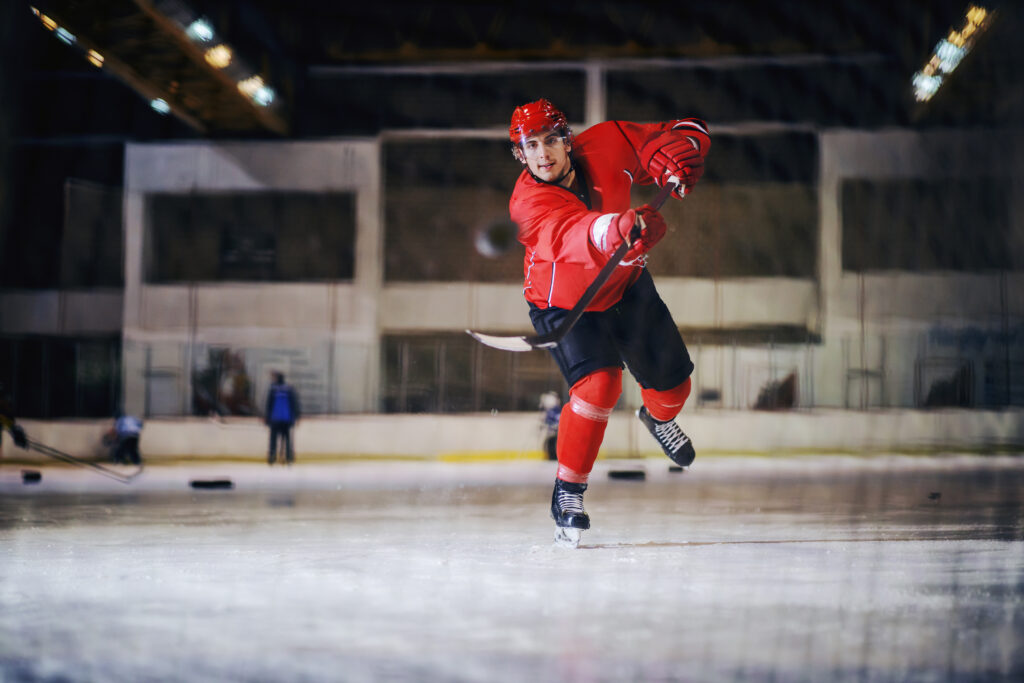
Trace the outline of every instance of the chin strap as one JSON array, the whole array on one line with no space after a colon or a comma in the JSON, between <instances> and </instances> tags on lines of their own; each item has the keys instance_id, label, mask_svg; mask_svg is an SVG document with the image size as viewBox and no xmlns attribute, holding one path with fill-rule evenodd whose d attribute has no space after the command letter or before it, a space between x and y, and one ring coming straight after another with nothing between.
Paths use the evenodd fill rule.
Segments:
<instances>
[{"instance_id":1,"label":"chin strap","mask_svg":"<svg viewBox=\"0 0 1024 683\"><path fill-rule=\"evenodd\" d=\"M555 180L551 181L546 181L536 176L529 167L528 164L526 167L527 171L533 179L541 183L560 186L560 183L574 171L576 170L575 162L571 159L569 168L562 176Z\"/></svg>"}]
</instances>

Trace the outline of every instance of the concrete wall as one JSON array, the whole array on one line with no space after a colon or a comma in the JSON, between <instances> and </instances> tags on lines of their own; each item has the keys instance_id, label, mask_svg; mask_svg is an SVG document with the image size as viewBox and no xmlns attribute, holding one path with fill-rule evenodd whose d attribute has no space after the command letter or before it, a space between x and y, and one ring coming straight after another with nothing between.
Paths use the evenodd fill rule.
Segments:
<instances>
[{"instance_id":1,"label":"concrete wall","mask_svg":"<svg viewBox=\"0 0 1024 683\"><path fill-rule=\"evenodd\" d=\"M302 368L319 362L324 406L331 412L376 412L379 408L380 336L390 332L456 332L469 328L521 333L531 332L519 284L444 283L384 284L381 174L379 140L129 145L126 155L126 286L123 292L0 292L0 325L6 334L74 334L123 329L125 406L133 412L190 412L191 369L206 348L219 345L245 349L254 356L256 397L265 390L266 368L297 354ZM725 330L761 325L787 326L816 333L821 343L783 347L706 346L692 349L697 363L696 389L720 395L716 408L750 408L764 384L795 371L799 379L798 405L805 407L913 407L921 391L918 360L931 352L921 342L932 332L976 328L990 334L1024 326L1024 272L947 273L851 272L842 270L841 183L850 178L948 178L953 192L959 179L989 175L1010 178L1016 193L1009 210L1015 249L1024 250L1024 139L1018 131L928 132L893 131L824 131L820 133L819 228L819 273L815 281L783 278L722 279L659 278L658 288L678 321L685 326ZM146 284L142 273L146 239L145 197L148 192L188 192L193 190L250 189L352 190L357 193L356 275L351 283L275 284L206 283L170 286ZM626 386L627 404L636 405L636 391Z\"/></svg>"},{"instance_id":2,"label":"concrete wall","mask_svg":"<svg viewBox=\"0 0 1024 683\"><path fill-rule=\"evenodd\" d=\"M382 266L381 181L379 144L374 140L339 140L314 142L253 143L205 143L128 145L126 152L125 210L126 260L124 303L124 404L127 412L152 413L154 400L160 400L161 410L191 412L192 370L197 360L192 354L211 346L264 350L264 367L250 368L258 396L264 396L270 368L293 372L290 358L296 353L320 358L318 390L325 410L336 412L368 411L377 405L379 365L378 322ZM352 282L307 284L201 283L174 286L147 284L144 271L147 229L144 200L149 192L252 190L350 191L356 194L355 272ZM168 360L159 397L152 395L153 351Z\"/></svg>"},{"instance_id":3,"label":"concrete wall","mask_svg":"<svg viewBox=\"0 0 1024 683\"><path fill-rule=\"evenodd\" d=\"M865 387L874 391L877 401L883 391L871 377L882 370L896 392L885 397L890 405L912 405L908 388L912 384L915 356L913 348L903 355L890 349L883 369L879 339L885 336L906 337L940 327L994 330L1024 323L1024 297L1005 294L1024 291L1024 272L955 273L853 273L842 269L843 232L840 189L845 179L926 178L932 180L946 178L953 193L960 179L992 176L1011 179L1014 189L1009 210L1018 259L1024 254L1024 173L1024 135L1019 131L935 131L923 133L892 129L888 131L824 131L820 136L819 223L819 277L822 347L815 353L816 404L841 407L850 405L850 376L860 385L852 390L863 399ZM871 400L854 406L885 405Z\"/></svg>"}]
</instances>

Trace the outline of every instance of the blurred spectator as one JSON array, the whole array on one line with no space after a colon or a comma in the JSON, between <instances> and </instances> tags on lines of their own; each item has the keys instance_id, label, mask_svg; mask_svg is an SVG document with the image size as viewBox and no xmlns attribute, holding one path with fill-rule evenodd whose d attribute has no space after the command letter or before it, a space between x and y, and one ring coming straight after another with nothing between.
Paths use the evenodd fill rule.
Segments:
<instances>
[{"instance_id":1,"label":"blurred spectator","mask_svg":"<svg viewBox=\"0 0 1024 683\"><path fill-rule=\"evenodd\" d=\"M285 454L284 462L290 465L294 462L294 453L291 432L292 428L298 421L300 414L300 407L297 392L289 385L285 383L284 373L276 371L272 373L273 381L267 395L265 414L265 422L270 429L270 436L268 456L268 464L273 465L277 458L278 442L278 437L282 438Z\"/></svg>"},{"instance_id":2,"label":"blurred spectator","mask_svg":"<svg viewBox=\"0 0 1024 683\"><path fill-rule=\"evenodd\" d=\"M255 415L252 382L247 374L243 351L224 348L208 349L208 357L204 367L193 371L193 410L196 415Z\"/></svg>"}]
</instances>

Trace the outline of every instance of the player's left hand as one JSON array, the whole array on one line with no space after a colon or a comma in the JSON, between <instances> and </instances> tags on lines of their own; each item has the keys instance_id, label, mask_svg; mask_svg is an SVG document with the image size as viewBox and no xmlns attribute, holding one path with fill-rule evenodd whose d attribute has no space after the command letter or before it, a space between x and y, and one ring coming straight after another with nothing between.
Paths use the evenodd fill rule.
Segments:
<instances>
[{"instance_id":1,"label":"player's left hand","mask_svg":"<svg viewBox=\"0 0 1024 683\"><path fill-rule=\"evenodd\" d=\"M685 187L691 187L699 181L704 171L704 157L688 136L671 141L653 152L649 164L649 170L659 186L663 186L667 179L675 175Z\"/></svg>"},{"instance_id":2,"label":"player's left hand","mask_svg":"<svg viewBox=\"0 0 1024 683\"><path fill-rule=\"evenodd\" d=\"M662 186L674 175L682 184L676 191L677 196L683 197L702 176L704 171L704 160L710 148L710 138L703 128L694 121L693 125L666 131L654 137L643 146L640 151L641 162L658 185Z\"/></svg>"}]
</instances>

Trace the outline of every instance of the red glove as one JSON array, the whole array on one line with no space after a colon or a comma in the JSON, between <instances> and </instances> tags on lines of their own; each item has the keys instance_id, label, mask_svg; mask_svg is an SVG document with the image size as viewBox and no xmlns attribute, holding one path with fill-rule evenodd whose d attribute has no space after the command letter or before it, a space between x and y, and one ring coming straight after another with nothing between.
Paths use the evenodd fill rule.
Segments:
<instances>
[{"instance_id":1,"label":"red glove","mask_svg":"<svg viewBox=\"0 0 1024 683\"><path fill-rule=\"evenodd\" d=\"M660 213L649 205L645 204L636 211L642 224L640 236L637 244L634 248L641 248L640 254L646 253L658 243L665 235L668 227Z\"/></svg>"},{"instance_id":2,"label":"red glove","mask_svg":"<svg viewBox=\"0 0 1024 683\"><path fill-rule=\"evenodd\" d=\"M598 218L591 227L591 241L597 249L610 257L625 240L632 244L622 261L631 261L648 252L665 234L667 227L661 214L647 204L637 209L630 209L619 214L606 214Z\"/></svg>"},{"instance_id":3,"label":"red glove","mask_svg":"<svg viewBox=\"0 0 1024 683\"><path fill-rule=\"evenodd\" d=\"M686 119L671 130L660 133L643 145L640 151L641 163L659 186L663 186L669 177L677 176L685 189L678 191L680 196L699 180L704 170L704 161L711 144L706 125L698 119Z\"/></svg>"},{"instance_id":4,"label":"red glove","mask_svg":"<svg viewBox=\"0 0 1024 683\"><path fill-rule=\"evenodd\" d=\"M597 250L606 256L611 256L623 241L631 241L630 233L637 219L636 210L630 209L624 212L616 214L605 214L598 217L591 226L589 235L591 242Z\"/></svg>"}]
</instances>

